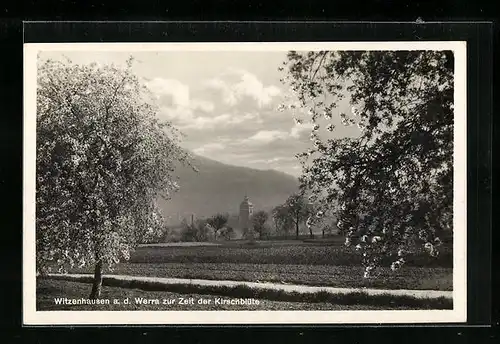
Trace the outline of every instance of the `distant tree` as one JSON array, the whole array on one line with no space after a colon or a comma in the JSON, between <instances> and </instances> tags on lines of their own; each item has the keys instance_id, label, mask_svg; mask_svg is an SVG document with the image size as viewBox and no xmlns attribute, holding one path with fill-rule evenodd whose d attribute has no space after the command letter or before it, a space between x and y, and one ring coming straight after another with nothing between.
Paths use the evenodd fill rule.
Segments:
<instances>
[{"instance_id":1,"label":"distant tree","mask_svg":"<svg viewBox=\"0 0 500 344\"><path fill-rule=\"evenodd\" d=\"M208 236L209 227L206 220L202 219L197 219L193 222L189 222L184 218L181 224L181 241L190 242L203 242L208 240Z\"/></svg>"},{"instance_id":2,"label":"distant tree","mask_svg":"<svg viewBox=\"0 0 500 344\"><path fill-rule=\"evenodd\" d=\"M37 86L37 143L36 166L37 170L36 189L36 247L37 269L40 273L48 273L52 264L56 264L61 272L74 267L94 266L94 277L90 298L99 298L101 290L103 269L112 267L122 259L128 259L132 250L140 243L162 234L163 219L156 203L159 198L167 199L178 187L173 171L176 162L189 163L189 156L178 144L178 135L170 123L162 123L157 120L159 111L148 91L131 71L132 60L128 60L126 69L108 65L100 67L95 64L79 65L48 60L39 64Z\"/></svg>"},{"instance_id":3,"label":"distant tree","mask_svg":"<svg viewBox=\"0 0 500 344\"><path fill-rule=\"evenodd\" d=\"M219 213L207 219L207 223L213 228L214 235L214 239L217 239L220 230L222 230L226 225L228 221L230 215L226 214Z\"/></svg>"},{"instance_id":4,"label":"distant tree","mask_svg":"<svg viewBox=\"0 0 500 344\"><path fill-rule=\"evenodd\" d=\"M300 108L310 122L313 147L299 155L303 162L302 187L311 191L325 211L338 206L339 218L338 227L347 232L346 245L351 245L354 238L361 238L357 245L365 258L365 276L369 276L379 265L383 257L393 257L392 269L396 270L404 264L403 252L414 252L423 246L433 256L437 256L441 233L451 232L453 208L453 137L454 115L454 57L452 51L416 50L411 51L400 50L396 51L316 51L302 52L290 51L282 69L287 73L283 81L295 94L297 100L279 109ZM358 126L357 136L332 138L327 132L334 132L339 122L344 126ZM339 112L338 107L343 100L350 102L351 113Z\"/></svg>"},{"instance_id":5,"label":"distant tree","mask_svg":"<svg viewBox=\"0 0 500 344\"><path fill-rule=\"evenodd\" d=\"M242 236L244 239L253 241L255 238L255 233L253 229L254 228L250 228L246 227L242 229Z\"/></svg>"},{"instance_id":6,"label":"distant tree","mask_svg":"<svg viewBox=\"0 0 500 344\"><path fill-rule=\"evenodd\" d=\"M233 237L235 233L234 234L234 230L231 226L227 226L223 228L221 232L221 236L225 238L224 239L229 241Z\"/></svg>"},{"instance_id":7,"label":"distant tree","mask_svg":"<svg viewBox=\"0 0 500 344\"><path fill-rule=\"evenodd\" d=\"M286 201L284 205L285 210L288 217L291 220L295 227L296 233L296 239L299 239L299 234L300 224L304 222L308 219L312 212L312 208L305 198L302 194L292 194Z\"/></svg>"},{"instance_id":8,"label":"distant tree","mask_svg":"<svg viewBox=\"0 0 500 344\"><path fill-rule=\"evenodd\" d=\"M323 221L322 211L317 211L315 207L312 203L307 203L307 211L308 217L306 221L306 227L307 227L309 231L309 235L311 239L314 238L313 229L314 225L318 227L322 225Z\"/></svg>"},{"instance_id":9,"label":"distant tree","mask_svg":"<svg viewBox=\"0 0 500 344\"><path fill-rule=\"evenodd\" d=\"M328 235L332 234L334 230L334 225L331 223L324 223L321 227L322 234L322 238L324 238Z\"/></svg>"},{"instance_id":10,"label":"distant tree","mask_svg":"<svg viewBox=\"0 0 500 344\"><path fill-rule=\"evenodd\" d=\"M186 242L190 242L197 241L197 230L196 226L194 226L185 219L183 219L181 223L181 241Z\"/></svg>"},{"instance_id":11,"label":"distant tree","mask_svg":"<svg viewBox=\"0 0 500 344\"><path fill-rule=\"evenodd\" d=\"M254 232L258 233L259 235L259 239L262 239L266 234L268 230L266 223L269 217L268 213L262 210L254 213L252 217L252 225Z\"/></svg>"},{"instance_id":12,"label":"distant tree","mask_svg":"<svg viewBox=\"0 0 500 344\"><path fill-rule=\"evenodd\" d=\"M200 242L204 242L209 240L209 235L210 237L209 231L210 227L208 224L206 219L196 219L194 222L195 229L196 236L195 234L196 241Z\"/></svg>"},{"instance_id":13,"label":"distant tree","mask_svg":"<svg viewBox=\"0 0 500 344\"><path fill-rule=\"evenodd\" d=\"M286 236L288 235L290 227L293 225L290 217L288 213L287 208L283 205L279 205L274 208L273 209L271 214L275 228L276 233L278 234L282 233Z\"/></svg>"}]
</instances>

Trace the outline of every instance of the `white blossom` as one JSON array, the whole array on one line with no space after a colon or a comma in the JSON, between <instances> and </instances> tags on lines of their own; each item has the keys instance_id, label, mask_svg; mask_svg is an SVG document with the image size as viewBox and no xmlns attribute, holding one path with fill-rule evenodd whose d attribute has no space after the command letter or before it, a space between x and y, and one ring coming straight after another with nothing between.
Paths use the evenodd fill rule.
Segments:
<instances>
[{"instance_id":1,"label":"white blossom","mask_svg":"<svg viewBox=\"0 0 500 344\"><path fill-rule=\"evenodd\" d=\"M419 233L419 237L421 240L425 240L427 237L427 232L424 230L420 230Z\"/></svg>"},{"instance_id":2,"label":"white blossom","mask_svg":"<svg viewBox=\"0 0 500 344\"><path fill-rule=\"evenodd\" d=\"M390 267L392 271L394 271L398 270L401 266L401 264L396 261L397 262L393 262Z\"/></svg>"},{"instance_id":3,"label":"white blossom","mask_svg":"<svg viewBox=\"0 0 500 344\"><path fill-rule=\"evenodd\" d=\"M372 272L374 269L374 267L372 266L367 266L365 269L364 274L364 278L368 278L371 277Z\"/></svg>"}]
</instances>

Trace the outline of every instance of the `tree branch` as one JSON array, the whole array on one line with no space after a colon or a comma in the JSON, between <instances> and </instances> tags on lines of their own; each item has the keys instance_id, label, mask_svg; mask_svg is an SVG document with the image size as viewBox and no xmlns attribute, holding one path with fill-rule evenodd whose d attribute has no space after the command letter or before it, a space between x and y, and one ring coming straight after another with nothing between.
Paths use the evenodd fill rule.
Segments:
<instances>
[{"instance_id":1,"label":"tree branch","mask_svg":"<svg viewBox=\"0 0 500 344\"><path fill-rule=\"evenodd\" d=\"M314 79L316 76L316 75L320 68L324 60L328 53L328 51L325 51L322 56L315 71L312 76L312 78L310 78L310 81L314 81Z\"/></svg>"}]
</instances>

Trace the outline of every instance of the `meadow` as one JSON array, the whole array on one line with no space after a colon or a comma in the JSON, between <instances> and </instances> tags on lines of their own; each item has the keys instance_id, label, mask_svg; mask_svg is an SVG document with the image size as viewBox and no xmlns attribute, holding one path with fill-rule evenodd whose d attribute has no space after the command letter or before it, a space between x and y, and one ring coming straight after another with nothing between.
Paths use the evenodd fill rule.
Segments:
<instances>
[{"instance_id":1,"label":"meadow","mask_svg":"<svg viewBox=\"0 0 500 344\"><path fill-rule=\"evenodd\" d=\"M247 263L256 264L283 264L349 266L361 266L362 255L354 249L344 247L338 239L330 241L297 241L293 240L273 241L258 241L252 242L235 240L212 244L202 243L198 245L191 243L184 243L161 245L142 245L131 256L130 263L226 263L243 264ZM445 247L438 257L432 257L422 250L411 256L407 256L407 266L416 267L447 267L451 268L453 263L451 247ZM393 261L389 258L382 262L386 265Z\"/></svg>"},{"instance_id":2,"label":"meadow","mask_svg":"<svg viewBox=\"0 0 500 344\"><path fill-rule=\"evenodd\" d=\"M142 276L169 277L197 279L253 281L355 288L453 290L452 266L453 262L451 248L446 248L436 259L423 252L407 258L407 264L401 270L394 272L387 267L381 268L377 278L364 279L360 253L353 250L347 250L337 241L306 242L289 240L290 241L258 241L251 243L243 241L234 241L197 245L192 243L145 245L138 248L132 255L129 261L118 264L112 271L106 273ZM93 269L76 269L71 272L82 272L91 273ZM391 263L387 261L386 267Z\"/></svg>"}]
</instances>

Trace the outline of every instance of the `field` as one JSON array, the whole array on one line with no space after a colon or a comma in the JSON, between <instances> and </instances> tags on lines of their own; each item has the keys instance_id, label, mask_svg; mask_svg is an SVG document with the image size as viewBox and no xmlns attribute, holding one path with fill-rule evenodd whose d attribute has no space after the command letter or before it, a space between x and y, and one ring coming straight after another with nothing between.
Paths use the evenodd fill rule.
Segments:
<instances>
[{"instance_id":1,"label":"field","mask_svg":"<svg viewBox=\"0 0 500 344\"><path fill-rule=\"evenodd\" d=\"M224 242L220 244L210 245L201 242L199 246L192 243L170 244L166 246L155 246L145 245L137 249L130 259L130 263L226 263L279 264L354 266L361 266L361 254L353 249L345 249L338 240L327 242L323 241L307 242L291 240L287 241L258 241L253 243L242 241ZM446 248L438 257L434 258L423 252L411 257L407 257L407 266L418 267L452 267L452 253L450 249ZM391 260L384 262L390 264Z\"/></svg>"},{"instance_id":2,"label":"field","mask_svg":"<svg viewBox=\"0 0 500 344\"><path fill-rule=\"evenodd\" d=\"M407 266L395 273L386 268L381 269L378 278L364 279L360 254L355 251L346 251L337 240L332 242L275 241L271 242L266 241L251 243L238 241L213 244L196 245L191 243L147 245L137 249L128 262L119 264L114 270L108 273L145 276L252 281L271 282L357 288L362 287L390 289L419 289L452 290L452 251L446 248L438 258L433 258L423 253L407 259ZM91 269L73 271L91 273Z\"/></svg>"}]
</instances>

